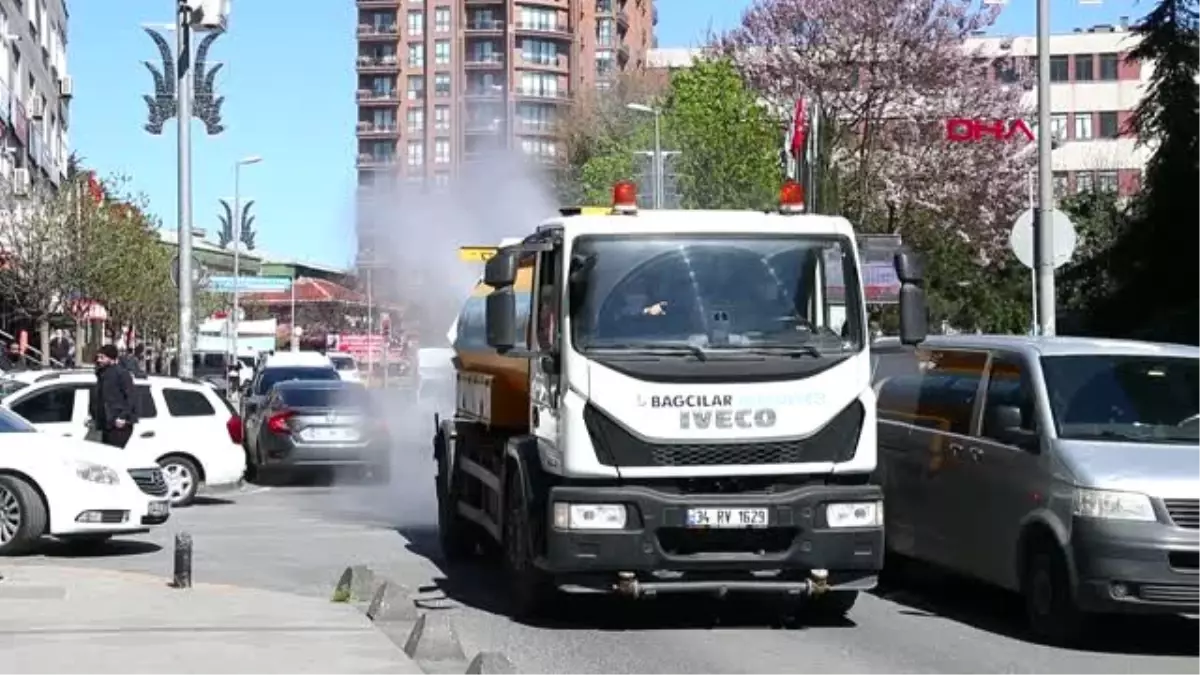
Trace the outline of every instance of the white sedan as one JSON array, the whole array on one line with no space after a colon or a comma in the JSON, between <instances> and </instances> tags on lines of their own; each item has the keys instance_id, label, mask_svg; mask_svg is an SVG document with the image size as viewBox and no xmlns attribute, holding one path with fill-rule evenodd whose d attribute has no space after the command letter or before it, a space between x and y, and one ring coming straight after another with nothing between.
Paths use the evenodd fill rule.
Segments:
<instances>
[{"instance_id":1,"label":"white sedan","mask_svg":"<svg viewBox=\"0 0 1200 675\"><path fill-rule=\"evenodd\" d=\"M46 535L72 543L93 545L105 542L113 536L147 532L151 527L166 522L170 513L167 485L161 469L157 466L129 467L121 451L96 444L39 433L30 423L7 409L0 409L0 556L25 554L34 551Z\"/></svg>"}]
</instances>

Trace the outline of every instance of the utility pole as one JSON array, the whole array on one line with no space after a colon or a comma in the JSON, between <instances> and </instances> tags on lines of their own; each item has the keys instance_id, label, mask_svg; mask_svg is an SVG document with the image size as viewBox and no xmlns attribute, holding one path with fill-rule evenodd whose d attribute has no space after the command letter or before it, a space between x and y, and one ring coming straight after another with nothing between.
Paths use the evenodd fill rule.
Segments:
<instances>
[{"instance_id":1,"label":"utility pole","mask_svg":"<svg viewBox=\"0 0 1200 675\"><path fill-rule=\"evenodd\" d=\"M1037 0L1037 57L1038 73L1037 94L1038 116L1038 206L1034 226L1035 230L1034 255L1037 274L1038 312L1038 334L1052 337L1056 332L1056 291L1055 286L1052 217L1053 207L1052 156L1050 64L1050 0Z\"/></svg>"},{"instance_id":2,"label":"utility pole","mask_svg":"<svg viewBox=\"0 0 1200 675\"><path fill-rule=\"evenodd\" d=\"M244 158L235 163L234 172L233 255L233 276L232 311L230 317L233 365L239 374L239 387L241 383L240 377L241 367L239 355L240 305L240 250L242 242L243 218L240 196L240 171L243 166L259 163L263 157L255 155Z\"/></svg>"}]
</instances>

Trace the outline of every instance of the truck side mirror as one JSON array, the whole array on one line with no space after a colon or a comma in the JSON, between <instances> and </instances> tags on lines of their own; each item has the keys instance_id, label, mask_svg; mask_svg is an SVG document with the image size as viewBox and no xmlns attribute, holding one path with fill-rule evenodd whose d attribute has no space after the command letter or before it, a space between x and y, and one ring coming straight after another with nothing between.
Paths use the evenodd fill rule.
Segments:
<instances>
[{"instance_id":1,"label":"truck side mirror","mask_svg":"<svg viewBox=\"0 0 1200 675\"><path fill-rule=\"evenodd\" d=\"M511 286L515 281L518 271L518 256L515 249L501 249L491 258L486 262L484 272L484 283L495 289Z\"/></svg>"},{"instance_id":2,"label":"truck side mirror","mask_svg":"<svg viewBox=\"0 0 1200 675\"><path fill-rule=\"evenodd\" d=\"M511 350L517 341L516 299L512 287L509 285L492 291L486 298L485 313L487 344L501 353Z\"/></svg>"},{"instance_id":3,"label":"truck side mirror","mask_svg":"<svg viewBox=\"0 0 1200 675\"><path fill-rule=\"evenodd\" d=\"M902 249L895 254L894 265L897 276L901 283L899 294L900 342L905 345L917 345L924 341L928 333L928 317L923 270L923 262L917 254Z\"/></svg>"}]
</instances>

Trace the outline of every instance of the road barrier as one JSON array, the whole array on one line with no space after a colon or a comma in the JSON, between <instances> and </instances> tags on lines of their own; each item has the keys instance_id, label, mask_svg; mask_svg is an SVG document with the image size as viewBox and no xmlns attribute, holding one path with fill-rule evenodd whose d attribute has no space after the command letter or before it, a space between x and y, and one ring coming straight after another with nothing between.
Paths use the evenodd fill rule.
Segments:
<instances>
[{"instance_id":1,"label":"road barrier","mask_svg":"<svg viewBox=\"0 0 1200 675\"><path fill-rule=\"evenodd\" d=\"M430 673L473 673L479 675L506 675L518 672L511 660L501 652L481 651L468 661L460 642L449 609L420 611L411 589L379 574L366 565L355 565L346 568L335 585L331 601L351 603L365 613L372 623L424 671Z\"/></svg>"}]
</instances>

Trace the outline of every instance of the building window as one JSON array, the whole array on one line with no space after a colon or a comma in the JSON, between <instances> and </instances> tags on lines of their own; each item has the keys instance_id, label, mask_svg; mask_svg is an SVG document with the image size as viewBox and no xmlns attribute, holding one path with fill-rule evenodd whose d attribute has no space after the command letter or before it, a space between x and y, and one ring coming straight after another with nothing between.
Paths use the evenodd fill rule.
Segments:
<instances>
[{"instance_id":1,"label":"building window","mask_svg":"<svg viewBox=\"0 0 1200 675\"><path fill-rule=\"evenodd\" d=\"M435 143L435 163L442 164L446 164L450 162L450 141L446 139L438 139Z\"/></svg>"},{"instance_id":2,"label":"building window","mask_svg":"<svg viewBox=\"0 0 1200 675\"><path fill-rule=\"evenodd\" d=\"M525 7L521 7L520 14L520 23L523 28L538 30L557 30L557 11L550 9Z\"/></svg>"},{"instance_id":3,"label":"building window","mask_svg":"<svg viewBox=\"0 0 1200 675\"><path fill-rule=\"evenodd\" d=\"M413 37L418 37L423 35L424 31L424 13L419 10L409 11L407 17L407 28L408 36Z\"/></svg>"},{"instance_id":4,"label":"building window","mask_svg":"<svg viewBox=\"0 0 1200 675\"><path fill-rule=\"evenodd\" d=\"M424 108L409 108L406 113L407 121L407 130L411 133L420 133L424 131Z\"/></svg>"},{"instance_id":5,"label":"building window","mask_svg":"<svg viewBox=\"0 0 1200 675\"><path fill-rule=\"evenodd\" d=\"M377 108L372 110L372 122L374 130L383 131L390 131L395 129L396 125L395 111L387 108Z\"/></svg>"},{"instance_id":6,"label":"building window","mask_svg":"<svg viewBox=\"0 0 1200 675\"><path fill-rule=\"evenodd\" d=\"M1070 81L1069 72L1069 56L1054 56L1052 55L1050 59L1050 81L1053 83L1063 83Z\"/></svg>"},{"instance_id":7,"label":"building window","mask_svg":"<svg viewBox=\"0 0 1200 675\"><path fill-rule=\"evenodd\" d=\"M545 65L553 65L557 63L557 44L546 40L528 39L524 39L521 45L522 57L525 61Z\"/></svg>"},{"instance_id":8,"label":"building window","mask_svg":"<svg viewBox=\"0 0 1200 675\"><path fill-rule=\"evenodd\" d=\"M417 69L423 69L425 65L425 54L424 43L419 42L408 45L408 60L410 67Z\"/></svg>"},{"instance_id":9,"label":"building window","mask_svg":"<svg viewBox=\"0 0 1200 675\"><path fill-rule=\"evenodd\" d=\"M1096 187L1097 191L1107 193L1114 194L1118 192L1119 188L1119 179L1117 171L1099 171L1096 175Z\"/></svg>"},{"instance_id":10,"label":"building window","mask_svg":"<svg viewBox=\"0 0 1200 675\"><path fill-rule=\"evenodd\" d=\"M435 107L435 129L438 131L449 131L451 126L450 106L439 105Z\"/></svg>"},{"instance_id":11,"label":"building window","mask_svg":"<svg viewBox=\"0 0 1200 675\"><path fill-rule=\"evenodd\" d=\"M423 141L414 140L408 142L407 149L407 164L411 167L416 167L423 166L424 162L424 146Z\"/></svg>"},{"instance_id":12,"label":"building window","mask_svg":"<svg viewBox=\"0 0 1200 675\"><path fill-rule=\"evenodd\" d=\"M1052 140L1065 141L1068 139L1068 117L1066 113L1059 113L1051 115L1051 124Z\"/></svg>"},{"instance_id":13,"label":"building window","mask_svg":"<svg viewBox=\"0 0 1200 675\"><path fill-rule=\"evenodd\" d=\"M435 64L441 66L449 65L451 61L451 43L447 40L440 40L435 43Z\"/></svg>"},{"instance_id":14,"label":"building window","mask_svg":"<svg viewBox=\"0 0 1200 675\"><path fill-rule=\"evenodd\" d=\"M1074 140L1091 140L1093 137L1093 122L1091 113L1075 113L1075 130Z\"/></svg>"},{"instance_id":15,"label":"building window","mask_svg":"<svg viewBox=\"0 0 1200 675\"><path fill-rule=\"evenodd\" d=\"M534 73L526 72L521 74L521 93L526 95L552 98L558 96L558 76L548 73Z\"/></svg>"},{"instance_id":16,"label":"building window","mask_svg":"<svg viewBox=\"0 0 1200 675\"><path fill-rule=\"evenodd\" d=\"M435 11L435 31L441 33L451 32L451 11L449 7L438 7Z\"/></svg>"},{"instance_id":17,"label":"building window","mask_svg":"<svg viewBox=\"0 0 1200 675\"><path fill-rule=\"evenodd\" d=\"M1076 172L1075 179L1075 183L1076 193L1079 194L1087 192L1092 192L1094 189L1094 176L1092 172L1082 171Z\"/></svg>"},{"instance_id":18,"label":"building window","mask_svg":"<svg viewBox=\"0 0 1200 675\"><path fill-rule=\"evenodd\" d=\"M1119 137L1119 132L1118 113L1114 111L1108 111L1098 113L1099 138L1108 139L1114 139Z\"/></svg>"},{"instance_id":19,"label":"building window","mask_svg":"<svg viewBox=\"0 0 1200 675\"><path fill-rule=\"evenodd\" d=\"M447 187L450 181L450 177L449 173L443 172L439 172L434 175L435 186L440 187Z\"/></svg>"},{"instance_id":20,"label":"building window","mask_svg":"<svg viewBox=\"0 0 1200 675\"><path fill-rule=\"evenodd\" d=\"M435 75L435 96L442 97L448 97L451 93L451 78L449 73L439 73Z\"/></svg>"},{"instance_id":21,"label":"building window","mask_svg":"<svg viewBox=\"0 0 1200 675\"><path fill-rule=\"evenodd\" d=\"M522 139L522 149L525 154L540 157L552 158L556 156L558 148L554 141L541 139Z\"/></svg>"},{"instance_id":22,"label":"building window","mask_svg":"<svg viewBox=\"0 0 1200 675\"><path fill-rule=\"evenodd\" d=\"M1118 53L1105 53L1099 55L1099 80L1104 81L1115 81L1119 79Z\"/></svg>"},{"instance_id":23,"label":"building window","mask_svg":"<svg viewBox=\"0 0 1200 675\"><path fill-rule=\"evenodd\" d=\"M473 63L498 63L502 60L499 57L499 50L496 43L488 41L486 42L476 42L471 45L471 54L468 60Z\"/></svg>"},{"instance_id":24,"label":"building window","mask_svg":"<svg viewBox=\"0 0 1200 675\"><path fill-rule=\"evenodd\" d=\"M424 98L425 81L423 76L408 76L407 95L408 100L420 100Z\"/></svg>"},{"instance_id":25,"label":"building window","mask_svg":"<svg viewBox=\"0 0 1200 675\"><path fill-rule=\"evenodd\" d=\"M994 60L992 65L994 78L997 82L1008 84L1014 83L1019 80L1019 75L1016 62L1013 58L1002 58Z\"/></svg>"},{"instance_id":26,"label":"building window","mask_svg":"<svg viewBox=\"0 0 1200 675\"><path fill-rule=\"evenodd\" d=\"M554 122L555 116L554 108L550 105L531 103L522 103L517 106L517 116L520 126L527 130L547 130L551 128Z\"/></svg>"},{"instance_id":27,"label":"building window","mask_svg":"<svg viewBox=\"0 0 1200 675\"><path fill-rule=\"evenodd\" d=\"M1074 56L1075 76L1075 81L1080 82L1089 82L1094 80L1094 55L1090 54L1077 54Z\"/></svg>"},{"instance_id":28,"label":"building window","mask_svg":"<svg viewBox=\"0 0 1200 675\"><path fill-rule=\"evenodd\" d=\"M1069 175L1065 172L1054 172L1052 175L1052 184L1055 197L1060 199L1065 196L1067 193L1069 182Z\"/></svg>"},{"instance_id":29,"label":"building window","mask_svg":"<svg viewBox=\"0 0 1200 675\"><path fill-rule=\"evenodd\" d=\"M602 47L610 47L614 44L615 24L613 18L599 18L597 21L596 35L598 44Z\"/></svg>"}]
</instances>

